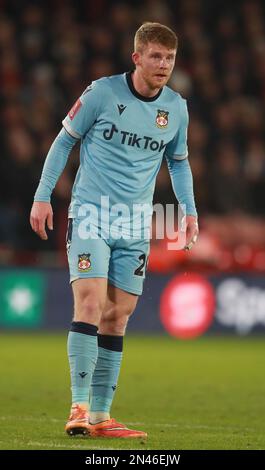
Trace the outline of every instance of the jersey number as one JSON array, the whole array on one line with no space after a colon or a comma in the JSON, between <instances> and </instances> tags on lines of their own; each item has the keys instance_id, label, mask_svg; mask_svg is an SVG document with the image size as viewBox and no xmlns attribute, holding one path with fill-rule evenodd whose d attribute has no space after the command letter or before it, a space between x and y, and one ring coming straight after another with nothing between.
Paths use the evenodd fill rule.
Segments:
<instances>
[{"instance_id":1,"label":"jersey number","mask_svg":"<svg viewBox=\"0 0 265 470\"><path fill-rule=\"evenodd\" d=\"M145 266L146 260L146 256L147 255L143 254L139 256L139 260L141 263L139 267L135 270L134 274L138 276L143 276L143 270Z\"/></svg>"}]
</instances>

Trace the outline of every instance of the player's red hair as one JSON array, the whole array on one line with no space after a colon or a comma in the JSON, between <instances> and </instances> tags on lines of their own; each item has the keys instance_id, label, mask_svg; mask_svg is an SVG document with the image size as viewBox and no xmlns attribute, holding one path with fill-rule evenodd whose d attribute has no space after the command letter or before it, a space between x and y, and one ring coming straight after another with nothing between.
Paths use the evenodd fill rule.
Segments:
<instances>
[{"instance_id":1,"label":"player's red hair","mask_svg":"<svg viewBox=\"0 0 265 470\"><path fill-rule=\"evenodd\" d=\"M141 52L145 46L149 43L157 43L163 45L169 49L173 49L177 50L178 43L178 39L175 33L168 27L159 23L153 22L144 22L141 26L136 32L134 40L134 46L136 52Z\"/></svg>"}]
</instances>

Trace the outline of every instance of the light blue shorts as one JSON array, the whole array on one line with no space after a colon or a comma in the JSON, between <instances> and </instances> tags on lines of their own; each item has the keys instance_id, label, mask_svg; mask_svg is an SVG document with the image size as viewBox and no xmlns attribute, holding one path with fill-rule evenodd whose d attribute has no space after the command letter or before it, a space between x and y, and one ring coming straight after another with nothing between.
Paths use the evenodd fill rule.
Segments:
<instances>
[{"instance_id":1,"label":"light blue shorts","mask_svg":"<svg viewBox=\"0 0 265 470\"><path fill-rule=\"evenodd\" d=\"M150 239L127 239L121 238L117 240L112 238L104 239L102 236L96 239L92 238L84 239L80 237L78 229L80 219L75 218L69 219L66 239L67 245L67 251L70 275L70 282L82 278L107 278L111 284L127 292L138 295L142 295L143 285L150 246Z\"/></svg>"}]
</instances>

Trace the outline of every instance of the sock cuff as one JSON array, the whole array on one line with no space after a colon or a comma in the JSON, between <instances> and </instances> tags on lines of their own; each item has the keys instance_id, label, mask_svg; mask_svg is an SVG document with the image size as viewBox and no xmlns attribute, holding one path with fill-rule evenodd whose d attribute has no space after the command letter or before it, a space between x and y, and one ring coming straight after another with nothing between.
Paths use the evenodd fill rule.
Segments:
<instances>
[{"instance_id":1,"label":"sock cuff","mask_svg":"<svg viewBox=\"0 0 265 470\"><path fill-rule=\"evenodd\" d=\"M94 325L83 322L72 322L71 326L70 331L78 333L80 333L92 336L97 336L98 327Z\"/></svg>"},{"instance_id":2,"label":"sock cuff","mask_svg":"<svg viewBox=\"0 0 265 470\"><path fill-rule=\"evenodd\" d=\"M123 336L119 336L105 335L98 334L98 346L103 348L106 349L114 351L121 352L123 351Z\"/></svg>"}]
</instances>

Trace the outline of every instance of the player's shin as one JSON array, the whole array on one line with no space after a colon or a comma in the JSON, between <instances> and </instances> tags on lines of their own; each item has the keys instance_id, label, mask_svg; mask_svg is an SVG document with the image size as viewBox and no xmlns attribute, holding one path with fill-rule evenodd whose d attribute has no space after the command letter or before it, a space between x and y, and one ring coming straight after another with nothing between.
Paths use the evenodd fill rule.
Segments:
<instances>
[{"instance_id":1,"label":"player's shin","mask_svg":"<svg viewBox=\"0 0 265 470\"><path fill-rule=\"evenodd\" d=\"M97 338L97 328L96 326L81 322L73 322L68 338L68 354L71 378L72 403L79 403L88 404L89 390L93 374L97 360L98 351Z\"/></svg>"},{"instance_id":2,"label":"player's shin","mask_svg":"<svg viewBox=\"0 0 265 470\"><path fill-rule=\"evenodd\" d=\"M99 335L98 336L98 357L92 380L90 391L90 423L95 424L110 419L110 411L116 388L122 360L123 336Z\"/></svg>"}]
</instances>

